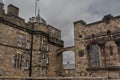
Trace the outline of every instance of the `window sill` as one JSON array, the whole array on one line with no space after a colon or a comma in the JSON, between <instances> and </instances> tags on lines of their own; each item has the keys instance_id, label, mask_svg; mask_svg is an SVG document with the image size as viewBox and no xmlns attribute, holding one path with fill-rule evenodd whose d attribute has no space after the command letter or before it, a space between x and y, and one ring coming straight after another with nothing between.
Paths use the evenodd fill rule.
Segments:
<instances>
[{"instance_id":1,"label":"window sill","mask_svg":"<svg viewBox=\"0 0 120 80\"><path fill-rule=\"evenodd\" d=\"M120 67L118 66L113 66L109 67L96 67L94 68L92 67L85 69L89 71L93 71L104 70L110 70L108 71L120 70Z\"/></svg>"}]
</instances>

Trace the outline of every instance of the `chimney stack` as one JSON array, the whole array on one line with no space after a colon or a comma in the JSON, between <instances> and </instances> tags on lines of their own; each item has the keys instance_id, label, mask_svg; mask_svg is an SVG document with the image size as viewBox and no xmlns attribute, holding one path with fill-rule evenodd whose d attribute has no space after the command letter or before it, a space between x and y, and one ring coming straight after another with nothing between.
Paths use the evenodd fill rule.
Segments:
<instances>
[{"instance_id":1,"label":"chimney stack","mask_svg":"<svg viewBox=\"0 0 120 80\"><path fill-rule=\"evenodd\" d=\"M8 9L7 14L9 15L18 17L19 15L19 8L18 8L15 6L11 4L8 6Z\"/></svg>"}]
</instances>

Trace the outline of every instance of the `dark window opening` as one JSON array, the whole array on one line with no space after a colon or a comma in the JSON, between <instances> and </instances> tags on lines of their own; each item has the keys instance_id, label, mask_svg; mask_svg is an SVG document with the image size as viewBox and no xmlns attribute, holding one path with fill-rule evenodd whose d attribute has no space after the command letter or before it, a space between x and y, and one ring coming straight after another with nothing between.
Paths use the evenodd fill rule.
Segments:
<instances>
[{"instance_id":1,"label":"dark window opening","mask_svg":"<svg viewBox=\"0 0 120 80\"><path fill-rule=\"evenodd\" d=\"M82 35L79 35L79 38L82 38Z\"/></svg>"},{"instance_id":2,"label":"dark window opening","mask_svg":"<svg viewBox=\"0 0 120 80\"><path fill-rule=\"evenodd\" d=\"M78 54L79 54L79 57L84 57L84 50L80 50Z\"/></svg>"},{"instance_id":3,"label":"dark window opening","mask_svg":"<svg viewBox=\"0 0 120 80\"><path fill-rule=\"evenodd\" d=\"M20 54L15 54L15 59L14 64L14 68L22 68L22 60L23 56Z\"/></svg>"}]
</instances>

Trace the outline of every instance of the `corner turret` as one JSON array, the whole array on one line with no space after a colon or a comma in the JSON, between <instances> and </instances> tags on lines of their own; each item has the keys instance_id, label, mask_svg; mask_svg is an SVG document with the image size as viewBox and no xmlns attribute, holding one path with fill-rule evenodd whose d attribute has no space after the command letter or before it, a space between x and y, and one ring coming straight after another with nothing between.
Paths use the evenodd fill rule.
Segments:
<instances>
[{"instance_id":1,"label":"corner turret","mask_svg":"<svg viewBox=\"0 0 120 80\"><path fill-rule=\"evenodd\" d=\"M38 10L38 15L35 17L30 18L29 21L31 23L35 22L40 23L46 24L46 22L40 15L40 10Z\"/></svg>"}]
</instances>

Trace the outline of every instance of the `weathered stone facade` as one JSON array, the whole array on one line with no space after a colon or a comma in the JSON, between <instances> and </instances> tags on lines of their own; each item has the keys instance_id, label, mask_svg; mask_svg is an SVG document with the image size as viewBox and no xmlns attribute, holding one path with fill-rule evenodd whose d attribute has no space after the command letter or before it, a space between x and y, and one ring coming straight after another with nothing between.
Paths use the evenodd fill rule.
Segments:
<instances>
[{"instance_id":1,"label":"weathered stone facade","mask_svg":"<svg viewBox=\"0 0 120 80\"><path fill-rule=\"evenodd\" d=\"M75 54L76 68L75 72L77 73L75 74L78 78L79 76L100 77L120 77L120 44L120 16L113 17L113 16L109 14L109 15L104 16L104 18L100 21L89 24L87 24L82 20L74 22L74 26L75 44Z\"/></svg>"},{"instance_id":2,"label":"weathered stone facade","mask_svg":"<svg viewBox=\"0 0 120 80\"><path fill-rule=\"evenodd\" d=\"M57 49L62 48L64 47L63 42L61 39L61 31L55 28L50 25L47 25L44 19L42 19L39 15L33 19L33 18L27 23L25 23L25 20L19 17L19 8L18 8L11 4L8 7L8 9L7 14L5 14L3 9L4 5L3 3L0 3L0 61L0 74L1 76L18 77L28 77L29 75L30 67L29 69L30 61L30 55L32 51L32 75L33 77L37 77L44 76L42 77L48 76L52 77L56 76L56 71L61 70L62 68L62 55L61 53L58 57L56 53ZM57 76L61 76L59 74L59 72Z\"/></svg>"},{"instance_id":3,"label":"weathered stone facade","mask_svg":"<svg viewBox=\"0 0 120 80\"><path fill-rule=\"evenodd\" d=\"M107 15L100 21L94 22L96 23L87 24L82 20L74 22L74 41L75 45L73 46L64 48L64 45L62 40L61 39L61 31L50 25L47 25L46 21L39 16L39 14L35 17L30 18L30 21L27 23L25 23L25 20L20 17L19 16L19 8L15 7L16 6L9 4L7 14L5 14L4 9L4 4L0 2L0 65L0 76L19 77L28 77L30 72L30 63L32 63L32 76L35 77L41 77L39 76L46 77L66 76L85 77L120 77L120 16L113 17L112 15ZM72 70L66 69L64 70L62 66L62 52L67 51L71 51L70 50L75 52L75 71L73 68ZM63 73L67 72L68 71L72 74L68 75L68 74L64 75ZM32 60L30 60L31 58L32 56Z\"/></svg>"}]
</instances>

